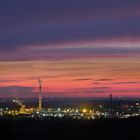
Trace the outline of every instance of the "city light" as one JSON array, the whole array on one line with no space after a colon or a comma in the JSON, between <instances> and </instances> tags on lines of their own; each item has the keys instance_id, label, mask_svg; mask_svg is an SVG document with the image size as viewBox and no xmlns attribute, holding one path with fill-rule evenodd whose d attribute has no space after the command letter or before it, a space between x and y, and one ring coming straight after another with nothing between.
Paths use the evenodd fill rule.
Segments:
<instances>
[{"instance_id":1,"label":"city light","mask_svg":"<svg viewBox=\"0 0 140 140\"><path fill-rule=\"evenodd\" d=\"M86 113L88 111L85 109L83 109L83 113Z\"/></svg>"},{"instance_id":2,"label":"city light","mask_svg":"<svg viewBox=\"0 0 140 140\"><path fill-rule=\"evenodd\" d=\"M112 105L113 103L112 101L111 104L104 104L100 103L95 105L97 106L90 106L90 108L83 107L83 106L78 108L77 106L73 107L67 107L57 106L57 108L51 108L49 107L43 108L43 105L41 110L37 108L39 107L38 106L30 107L18 99L12 99L11 102L18 106L18 108L11 108L7 106L3 107L0 108L0 117L6 117L4 116L15 117L20 117L40 119L51 118L59 118L64 119L68 118L73 119L87 119L85 120L93 119L91 120L102 118L115 118L126 119L130 117L140 117L140 103L137 101L132 104L133 103L124 103L120 104L120 103L114 106Z\"/></svg>"}]
</instances>

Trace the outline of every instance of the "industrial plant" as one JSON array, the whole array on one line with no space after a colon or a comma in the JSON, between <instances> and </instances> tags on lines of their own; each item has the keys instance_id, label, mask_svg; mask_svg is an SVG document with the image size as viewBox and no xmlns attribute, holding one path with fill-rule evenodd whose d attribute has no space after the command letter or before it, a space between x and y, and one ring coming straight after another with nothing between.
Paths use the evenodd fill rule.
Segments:
<instances>
[{"instance_id":1,"label":"industrial plant","mask_svg":"<svg viewBox=\"0 0 140 140\"><path fill-rule=\"evenodd\" d=\"M43 107L42 101L43 97L42 88L42 80L40 79L38 79L38 97L36 106L30 107L24 103L23 102L21 99L12 99L12 103L16 104L19 108L20 109L11 109L7 107L1 107L0 110L0 117L6 117L4 116L13 117L37 118L62 118L81 119L88 119L107 118L124 118L140 116L140 105L139 100L135 102L132 104L125 103L123 104L118 104L114 103L113 96L112 94L109 94L107 104L102 103L104 102L97 104L95 107L94 105L89 108L86 108L86 106L81 108L75 107L66 107L60 108L62 107L55 108L51 107Z\"/></svg>"}]
</instances>

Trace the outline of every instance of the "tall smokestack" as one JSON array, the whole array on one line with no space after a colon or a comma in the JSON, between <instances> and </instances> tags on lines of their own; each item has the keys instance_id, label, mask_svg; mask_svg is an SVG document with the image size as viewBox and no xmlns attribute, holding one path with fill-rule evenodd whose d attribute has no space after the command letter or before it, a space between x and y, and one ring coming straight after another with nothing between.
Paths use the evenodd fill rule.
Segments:
<instances>
[{"instance_id":1,"label":"tall smokestack","mask_svg":"<svg viewBox=\"0 0 140 140\"><path fill-rule=\"evenodd\" d=\"M110 94L110 104L112 101L112 94Z\"/></svg>"},{"instance_id":2,"label":"tall smokestack","mask_svg":"<svg viewBox=\"0 0 140 140\"><path fill-rule=\"evenodd\" d=\"M42 84L41 86L42 82L39 78L38 80L39 88L39 96L38 109L41 110L42 110Z\"/></svg>"}]
</instances>

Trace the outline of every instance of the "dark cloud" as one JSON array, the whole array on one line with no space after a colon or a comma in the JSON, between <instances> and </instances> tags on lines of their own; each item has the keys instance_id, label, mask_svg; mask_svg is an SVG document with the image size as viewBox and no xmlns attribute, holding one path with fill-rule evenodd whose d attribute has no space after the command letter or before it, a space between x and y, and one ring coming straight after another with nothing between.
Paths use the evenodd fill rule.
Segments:
<instances>
[{"instance_id":1,"label":"dark cloud","mask_svg":"<svg viewBox=\"0 0 140 140\"><path fill-rule=\"evenodd\" d=\"M115 82L112 84L140 84L140 82L135 81L137 82L134 81L132 82Z\"/></svg>"},{"instance_id":2,"label":"dark cloud","mask_svg":"<svg viewBox=\"0 0 140 140\"><path fill-rule=\"evenodd\" d=\"M88 81L93 79L91 78L81 78L79 79L75 79L75 81Z\"/></svg>"},{"instance_id":3,"label":"dark cloud","mask_svg":"<svg viewBox=\"0 0 140 140\"><path fill-rule=\"evenodd\" d=\"M101 91L101 90L105 91L109 89L110 89L110 87L104 86L100 87L93 87L93 90L97 91Z\"/></svg>"},{"instance_id":4,"label":"dark cloud","mask_svg":"<svg viewBox=\"0 0 140 140\"><path fill-rule=\"evenodd\" d=\"M29 87L19 86L3 86L5 87L0 87L0 94L8 94L6 95L11 94L16 94L14 95L19 94L25 94L23 95L33 93L33 89L35 89L33 87Z\"/></svg>"},{"instance_id":5,"label":"dark cloud","mask_svg":"<svg viewBox=\"0 0 140 140\"><path fill-rule=\"evenodd\" d=\"M117 94L119 93L120 95L123 94L127 94L125 93L130 94L130 92L133 97L133 94L138 93L140 92L140 89L139 88L125 89L127 88L119 89L114 89L111 87L106 86L102 86L100 87L96 87L84 88L78 89L72 92L79 93L81 93L86 95L87 94L92 94L90 95L94 94L92 95L98 94L96 95L100 94L98 95L102 94L106 94L110 93L114 94L112 93Z\"/></svg>"},{"instance_id":6,"label":"dark cloud","mask_svg":"<svg viewBox=\"0 0 140 140\"><path fill-rule=\"evenodd\" d=\"M14 80L6 79L8 80L4 79L2 80L0 80L0 83L4 83L11 82L18 82L22 80Z\"/></svg>"},{"instance_id":7,"label":"dark cloud","mask_svg":"<svg viewBox=\"0 0 140 140\"><path fill-rule=\"evenodd\" d=\"M140 21L140 11L139 13L140 5L140 1L134 0L133 1L127 0L99 0L73 0L69 1L61 0L62 1L54 0L26 0L22 1L14 0L2 0L0 3L0 15L1 19L0 26L0 50L3 51L15 52L15 50L32 45L49 44L57 43L70 42L85 40L85 41L92 40L101 40L103 39L108 40L114 38L129 37L130 40L136 37L140 38L140 27L139 29Z\"/></svg>"},{"instance_id":8,"label":"dark cloud","mask_svg":"<svg viewBox=\"0 0 140 140\"><path fill-rule=\"evenodd\" d=\"M113 79L109 79L105 78L106 79L97 79L94 81L100 81L98 82L103 81L111 81Z\"/></svg>"},{"instance_id":9,"label":"dark cloud","mask_svg":"<svg viewBox=\"0 0 140 140\"><path fill-rule=\"evenodd\" d=\"M74 89L70 92L76 93L89 94L90 93L94 94L99 93L108 93L108 90L111 90L111 87L105 86L102 86L98 87L94 87L84 88L80 88Z\"/></svg>"},{"instance_id":10,"label":"dark cloud","mask_svg":"<svg viewBox=\"0 0 140 140\"><path fill-rule=\"evenodd\" d=\"M127 20L123 21L100 21L86 22L82 22L78 24L62 25L51 25L53 24L47 25L43 25L32 27L18 29L18 31L9 31L6 33L0 33L0 48L3 50L7 50L10 46L12 52L13 47L15 50L20 48L21 47L25 46L45 44L45 45L61 43L66 42L72 42L84 40L84 41L99 40L108 40L116 38L127 37L131 38L130 39L130 40L136 37L139 38L140 36L140 30L139 28L140 20L136 19ZM131 22L134 21L133 23Z\"/></svg>"},{"instance_id":11,"label":"dark cloud","mask_svg":"<svg viewBox=\"0 0 140 140\"><path fill-rule=\"evenodd\" d=\"M140 53L140 49L126 48L92 48L86 47L88 48L47 48L35 50L33 49L29 51L27 48L27 50L15 51L12 50L11 52L7 51L6 53L0 52L0 60L37 60L54 60L63 59L80 58L90 58L107 57L119 57L123 56L127 57L131 56L135 56L135 55Z\"/></svg>"},{"instance_id":12,"label":"dark cloud","mask_svg":"<svg viewBox=\"0 0 140 140\"><path fill-rule=\"evenodd\" d=\"M99 84L100 84L100 82L95 82L92 84L96 84L94 85Z\"/></svg>"}]
</instances>

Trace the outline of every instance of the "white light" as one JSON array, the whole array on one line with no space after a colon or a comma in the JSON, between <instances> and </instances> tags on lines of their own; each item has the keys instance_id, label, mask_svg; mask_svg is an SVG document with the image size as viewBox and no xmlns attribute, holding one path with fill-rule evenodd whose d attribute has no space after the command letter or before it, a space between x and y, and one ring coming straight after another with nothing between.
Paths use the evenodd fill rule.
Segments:
<instances>
[{"instance_id":1,"label":"white light","mask_svg":"<svg viewBox=\"0 0 140 140\"><path fill-rule=\"evenodd\" d=\"M47 115L43 114L44 117Z\"/></svg>"},{"instance_id":2,"label":"white light","mask_svg":"<svg viewBox=\"0 0 140 140\"><path fill-rule=\"evenodd\" d=\"M60 109L62 108L58 108L58 111L62 110Z\"/></svg>"},{"instance_id":3,"label":"white light","mask_svg":"<svg viewBox=\"0 0 140 140\"><path fill-rule=\"evenodd\" d=\"M76 113L80 112L78 111L80 110L76 109Z\"/></svg>"}]
</instances>

